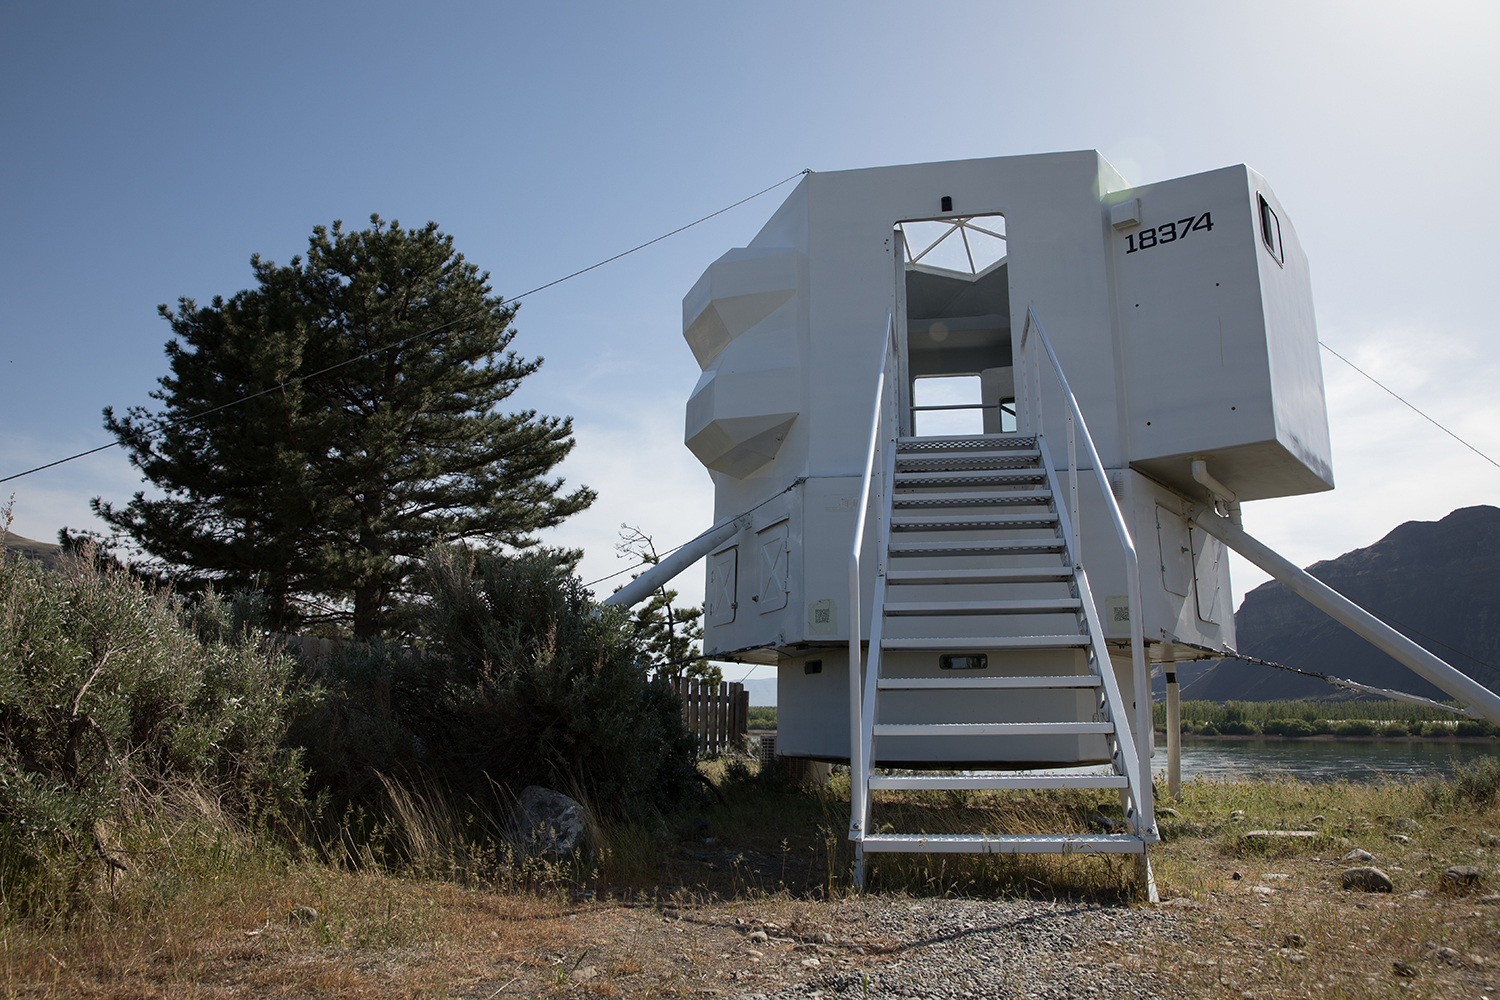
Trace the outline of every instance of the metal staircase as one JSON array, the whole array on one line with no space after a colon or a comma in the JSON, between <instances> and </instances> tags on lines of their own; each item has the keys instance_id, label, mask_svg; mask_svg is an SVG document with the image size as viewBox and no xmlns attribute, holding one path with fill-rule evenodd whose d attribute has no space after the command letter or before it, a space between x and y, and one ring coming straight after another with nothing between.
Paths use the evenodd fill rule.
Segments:
<instances>
[{"instance_id":1,"label":"metal staircase","mask_svg":"<svg viewBox=\"0 0 1500 1000\"><path fill-rule=\"evenodd\" d=\"M1127 705L1115 677L1079 550L1075 419L1121 530L1124 525L1076 406L1069 413L1068 483L1063 485L1037 418L1025 433L952 437L898 437L888 432L895 419L882 401L886 377L883 366L866 469L867 486L875 475L876 442L883 439L877 486L863 495L877 505L873 536L876 570L863 689L857 672L851 672L851 839L856 845L856 884L862 883L865 854L873 852L954 853L1115 853L1136 855L1144 889L1155 896L1144 851L1156 838L1148 766L1143 768ZM872 794L881 790L1036 789L1047 788L1117 789L1129 832L1099 833L933 835L871 830ZM865 543L867 508L861 505L851 557L851 595L858 615L859 554ZM1078 763L1109 763L1110 773L1067 775L1013 772ZM1037 341L1052 355L1033 313L1027 326L1032 371L1028 374L1039 390ZM859 622L851 623L851 662L859 663ZM1134 580L1134 550L1123 531L1130 579ZM873 774L874 763L907 773ZM1142 651L1137 624L1132 647L1138 657ZM1131 586L1132 607L1138 607L1138 587ZM1064 395L1073 399L1058 368Z\"/></svg>"}]
</instances>

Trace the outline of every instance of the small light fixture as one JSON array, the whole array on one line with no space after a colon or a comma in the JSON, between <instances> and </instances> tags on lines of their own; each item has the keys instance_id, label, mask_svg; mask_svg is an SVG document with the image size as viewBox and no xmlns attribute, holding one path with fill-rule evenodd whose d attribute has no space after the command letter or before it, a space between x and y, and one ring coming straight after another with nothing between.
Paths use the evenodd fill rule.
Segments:
<instances>
[{"instance_id":1,"label":"small light fixture","mask_svg":"<svg viewBox=\"0 0 1500 1000\"><path fill-rule=\"evenodd\" d=\"M1114 229L1121 231L1140 225L1141 211L1139 199L1131 199L1114 205L1110 209L1110 220Z\"/></svg>"},{"instance_id":2,"label":"small light fixture","mask_svg":"<svg viewBox=\"0 0 1500 1000\"><path fill-rule=\"evenodd\" d=\"M953 210L953 201L951 196L942 196L941 201L941 211L945 213L952 212Z\"/></svg>"}]
</instances>

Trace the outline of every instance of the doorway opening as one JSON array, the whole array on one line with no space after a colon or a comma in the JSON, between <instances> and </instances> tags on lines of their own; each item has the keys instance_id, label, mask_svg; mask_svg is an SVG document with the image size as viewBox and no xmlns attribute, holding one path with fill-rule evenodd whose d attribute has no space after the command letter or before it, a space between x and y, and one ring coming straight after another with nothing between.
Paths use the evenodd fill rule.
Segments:
<instances>
[{"instance_id":1,"label":"doorway opening","mask_svg":"<svg viewBox=\"0 0 1500 1000\"><path fill-rule=\"evenodd\" d=\"M898 279L904 284L904 375L906 406L903 433L922 436L1014 433L1016 423L1005 221L1001 214L901 221L894 227L903 265Z\"/></svg>"}]
</instances>

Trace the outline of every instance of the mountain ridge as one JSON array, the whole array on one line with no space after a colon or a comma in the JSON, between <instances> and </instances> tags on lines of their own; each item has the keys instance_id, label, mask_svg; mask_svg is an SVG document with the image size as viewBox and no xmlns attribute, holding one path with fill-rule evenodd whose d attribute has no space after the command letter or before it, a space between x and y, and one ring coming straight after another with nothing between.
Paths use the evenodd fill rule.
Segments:
<instances>
[{"instance_id":1,"label":"mountain ridge","mask_svg":"<svg viewBox=\"0 0 1500 1000\"><path fill-rule=\"evenodd\" d=\"M1482 505L1457 509L1438 521L1406 521L1373 544L1309 566L1306 571L1479 682L1493 688L1500 684L1500 507ZM1432 698L1451 697L1274 580L1249 591L1235 616L1239 652L1266 660ZM1264 701L1335 696L1336 690L1321 681L1233 659L1219 661L1181 691L1184 699Z\"/></svg>"},{"instance_id":2,"label":"mountain ridge","mask_svg":"<svg viewBox=\"0 0 1500 1000\"><path fill-rule=\"evenodd\" d=\"M7 531L4 536L4 552L16 552L27 558L38 560L51 569L57 568L64 554L59 544L42 542L21 536Z\"/></svg>"}]
</instances>

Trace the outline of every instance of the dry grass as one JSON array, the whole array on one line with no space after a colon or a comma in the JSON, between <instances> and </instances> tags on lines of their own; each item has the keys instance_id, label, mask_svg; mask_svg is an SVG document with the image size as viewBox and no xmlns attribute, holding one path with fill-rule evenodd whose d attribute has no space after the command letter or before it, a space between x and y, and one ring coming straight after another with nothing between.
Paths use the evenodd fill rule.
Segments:
<instances>
[{"instance_id":1,"label":"dry grass","mask_svg":"<svg viewBox=\"0 0 1500 1000\"><path fill-rule=\"evenodd\" d=\"M870 865L870 887L876 891L897 891L924 896L999 896L1016 894L1070 896L1098 902L1127 902L1136 894L1133 858L1115 855L891 855L874 856ZM974 791L935 793L878 793L871 818L876 831L945 834L983 832L996 834L1085 833L1098 829L1102 817L1121 818L1118 796L1091 792L1063 791L1023 793Z\"/></svg>"},{"instance_id":2,"label":"dry grass","mask_svg":"<svg viewBox=\"0 0 1500 1000\"><path fill-rule=\"evenodd\" d=\"M1178 816L1162 819L1168 840L1152 854L1156 876L1168 906L1182 906L1195 922L1194 946L1184 951L1140 949L1124 958L1128 967L1150 967L1180 983L1188 996L1318 997L1322 1000L1377 996L1474 997L1495 995L1500 979L1500 908L1484 900L1500 880L1500 859L1490 837L1500 830L1500 811L1490 808L1432 813L1426 786L1415 782L1308 784L1284 780L1267 782L1193 782L1186 785ZM1375 864L1392 877L1395 892L1387 894L1344 890L1339 874L1354 864ZM1480 885L1455 889L1441 875L1453 865L1471 865L1480 872ZM1316 838L1246 838L1255 829L1315 830ZM1376 856L1373 862L1342 861L1356 847Z\"/></svg>"},{"instance_id":3,"label":"dry grass","mask_svg":"<svg viewBox=\"0 0 1500 1000\"><path fill-rule=\"evenodd\" d=\"M757 918L789 927L828 927L871 946L862 958L849 951L836 961L852 967L884 959L862 923L883 899L956 895L1062 895L1125 902L1132 892L1129 860L1092 857L881 858L873 867L873 895L857 897L848 892L847 784L799 793L754 783L725 786L728 802L659 822L597 828L593 857L570 865L506 855L483 868L461 828L442 827L435 798L412 795L403 822L427 840L406 873L286 857L229 823L209 801L168 803L107 842L133 869L89 888L90 902L51 919L13 919L0 928L0 984L5 996L153 997L664 996L712 988L764 993L796 979L801 952L751 954L740 930ZM1500 809L1432 811L1426 788L1416 783L1315 785L1275 782L1193 783L1161 822L1166 839L1150 855L1163 898L1190 928L1187 947L1144 939L1100 948L1089 960L1156 972L1186 997L1493 996L1500 974L1500 907L1478 901L1500 882L1500 859L1487 834L1500 832ZM932 832L1085 829L1110 796L977 794L882 796L877 821ZM1370 851L1395 882L1394 894L1351 893L1339 887L1340 857L1357 846ZM1456 891L1444 887L1440 873L1454 863L1477 867L1482 884ZM1245 838L1250 829L1319 830L1309 839Z\"/></svg>"},{"instance_id":4,"label":"dry grass","mask_svg":"<svg viewBox=\"0 0 1500 1000\"><path fill-rule=\"evenodd\" d=\"M294 865L282 871L240 872L234 878L198 880L158 906L99 911L49 928L10 926L5 929L1 980L6 996L44 995L94 997L334 996L345 997L442 994L456 983L485 981L504 961L523 961L569 940L561 900L472 890L441 881L396 879L375 872L349 873L313 865ZM306 906L317 915L292 916Z\"/></svg>"}]
</instances>

